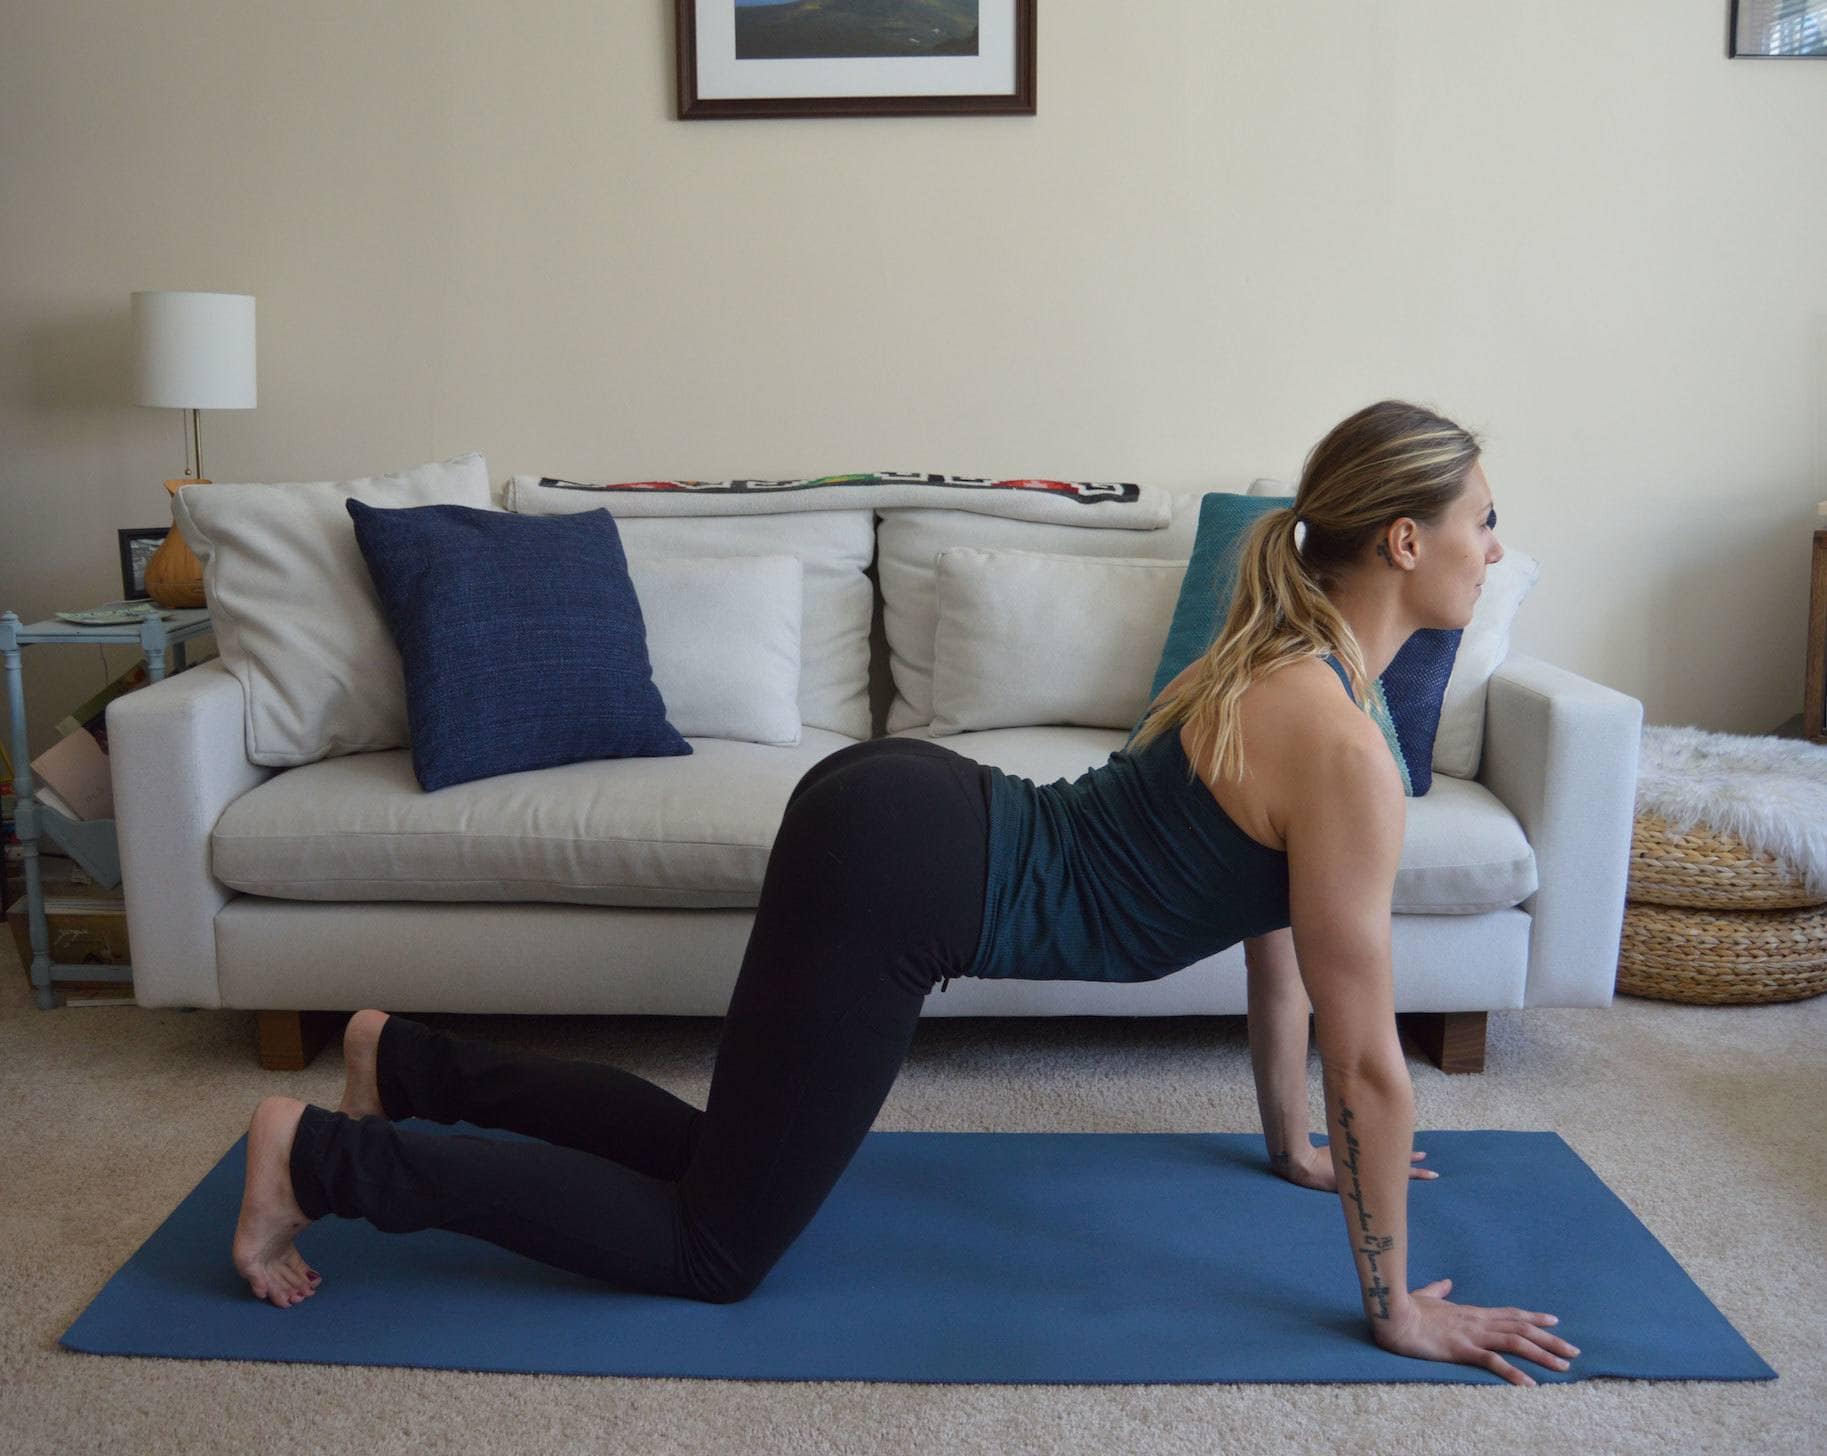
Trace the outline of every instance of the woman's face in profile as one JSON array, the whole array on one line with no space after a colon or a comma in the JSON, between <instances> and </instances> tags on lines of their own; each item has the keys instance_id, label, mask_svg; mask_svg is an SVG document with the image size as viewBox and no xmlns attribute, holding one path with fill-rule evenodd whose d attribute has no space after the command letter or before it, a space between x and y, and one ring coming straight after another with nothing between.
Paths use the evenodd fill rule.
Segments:
<instances>
[{"instance_id":1,"label":"woman's face in profile","mask_svg":"<svg viewBox=\"0 0 1827 1456\"><path fill-rule=\"evenodd\" d=\"M1485 572L1504 558L1504 547L1496 537L1496 505L1482 465L1475 463L1465 475L1465 490L1460 491L1460 500L1452 502L1449 520L1452 529L1442 533L1442 543L1448 563L1454 568L1454 582L1467 598L1465 617L1468 622L1484 586Z\"/></svg>"},{"instance_id":2,"label":"woman's face in profile","mask_svg":"<svg viewBox=\"0 0 1827 1456\"><path fill-rule=\"evenodd\" d=\"M1497 536L1494 497L1479 463L1473 463L1460 494L1448 508L1447 514L1428 536L1433 568L1428 596L1440 619L1450 626L1462 626L1470 622L1490 565L1502 559L1504 552Z\"/></svg>"}]
</instances>

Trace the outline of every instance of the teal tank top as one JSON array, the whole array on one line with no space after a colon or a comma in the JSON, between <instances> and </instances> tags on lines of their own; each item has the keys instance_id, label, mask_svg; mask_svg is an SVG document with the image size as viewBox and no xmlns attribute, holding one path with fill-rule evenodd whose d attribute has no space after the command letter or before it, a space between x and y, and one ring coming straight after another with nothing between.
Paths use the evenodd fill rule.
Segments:
<instances>
[{"instance_id":1,"label":"teal tank top","mask_svg":"<svg viewBox=\"0 0 1827 1456\"><path fill-rule=\"evenodd\" d=\"M1253 840L1231 819L1195 773L1174 730L1138 752L1117 749L1101 767L1042 786L991 766L988 859L982 929L969 975L988 978L1063 979L1126 982L1159 979L1245 939L1290 925L1287 855ZM1326 658L1350 693L1348 674L1335 658Z\"/></svg>"}]
</instances>

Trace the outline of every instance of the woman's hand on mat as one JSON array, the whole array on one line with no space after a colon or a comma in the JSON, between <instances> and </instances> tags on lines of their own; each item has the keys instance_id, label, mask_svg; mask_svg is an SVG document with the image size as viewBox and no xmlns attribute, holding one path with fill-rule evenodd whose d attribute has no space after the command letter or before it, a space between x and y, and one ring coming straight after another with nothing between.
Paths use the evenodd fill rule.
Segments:
<instances>
[{"instance_id":1,"label":"woman's hand on mat","mask_svg":"<svg viewBox=\"0 0 1827 1456\"><path fill-rule=\"evenodd\" d=\"M1271 1164L1276 1174L1302 1187L1325 1192L1337 1192L1336 1174L1328 1148L1316 1147L1309 1144L1304 1150L1294 1152L1285 1164ZM1434 1179L1440 1176L1432 1170L1410 1166L1410 1180ZM1410 1163L1417 1163L1427 1155L1424 1151L1413 1151Z\"/></svg>"},{"instance_id":2,"label":"woman's hand on mat","mask_svg":"<svg viewBox=\"0 0 1827 1456\"><path fill-rule=\"evenodd\" d=\"M1498 1351L1513 1353L1552 1370L1565 1371L1579 1349L1541 1327L1558 1323L1556 1316L1510 1308L1489 1308L1451 1303L1444 1297L1452 1287L1451 1279L1440 1279L1413 1291L1402 1313L1388 1321L1372 1320L1375 1341L1383 1348L1415 1358L1482 1366L1517 1385L1536 1386L1538 1382L1503 1359Z\"/></svg>"}]
</instances>

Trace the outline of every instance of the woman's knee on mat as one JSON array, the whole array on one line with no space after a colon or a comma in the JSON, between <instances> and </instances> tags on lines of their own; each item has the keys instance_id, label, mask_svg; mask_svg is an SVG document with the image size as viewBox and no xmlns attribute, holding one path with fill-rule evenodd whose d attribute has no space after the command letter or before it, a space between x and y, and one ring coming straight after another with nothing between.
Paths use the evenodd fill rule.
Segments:
<instances>
[{"instance_id":1,"label":"woman's knee on mat","mask_svg":"<svg viewBox=\"0 0 1827 1456\"><path fill-rule=\"evenodd\" d=\"M745 1301L760 1286L779 1259L780 1254L760 1255L750 1253L736 1258L710 1250L703 1237L689 1240L681 1265L683 1296L702 1302L724 1305Z\"/></svg>"}]
</instances>

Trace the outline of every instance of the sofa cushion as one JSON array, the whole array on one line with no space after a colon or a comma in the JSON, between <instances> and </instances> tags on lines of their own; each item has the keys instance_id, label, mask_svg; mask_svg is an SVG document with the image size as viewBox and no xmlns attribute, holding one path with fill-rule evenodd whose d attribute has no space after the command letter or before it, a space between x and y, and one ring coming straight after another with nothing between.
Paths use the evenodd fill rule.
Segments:
<instances>
[{"instance_id":1,"label":"sofa cushion","mask_svg":"<svg viewBox=\"0 0 1827 1456\"><path fill-rule=\"evenodd\" d=\"M330 755L405 746L409 731L403 666L366 571L344 503L351 498L387 508L446 503L488 509L493 497L484 457L474 453L392 474L346 481L272 484L198 484L180 489L173 500L174 522L203 565L204 588L222 661L243 688L247 757L255 764L277 768L308 763Z\"/></svg>"},{"instance_id":2,"label":"sofa cushion","mask_svg":"<svg viewBox=\"0 0 1827 1456\"><path fill-rule=\"evenodd\" d=\"M809 726L794 748L704 738L693 740L690 757L601 760L477 780L428 795L419 791L405 750L326 759L270 778L227 806L210 837L213 877L246 894L312 901L554 902L645 907L752 907L757 903L770 849L792 790L810 766L854 740Z\"/></svg>"},{"instance_id":3,"label":"sofa cushion","mask_svg":"<svg viewBox=\"0 0 1827 1456\"><path fill-rule=\"evenodd\" d=\"M1394 889L1393 912L1407 914L1471 915L1515 907L1537 890L1537 864L1522 827L1511 812L1481 784L1441 776L1428 796L1409 801L1401 860ZM1071 782L1103 763L1126 742L1126 733L1084 727L1044 726L954 734L943 737L942 746L1042 786L1063 778ZM892 736L931 738L924 724Z\"/></svg>"},{"instance_id":4,"label":"sofa cushion","mask_svg":"<svg viewBox=\"0 0 1827 1456\"><path fill-rule=\"evenodd\" d=\"M789 555L630 559L627 567L641 606L654 682L665 702L667 719L681 734L789 746L799 742L802 724L798 705L804 573L799 559Z\"/></svg>"},{"instance_id":5,"label":"sofa cushion","mask_svg":"<svg viewBox=\"0 0 1827 1456\"><path fill-rule=\"evenodd\" d=\"M953 547L937 555L937 622L934 647L932 735L937 736L968 730L1050 724L1121 727L1131 724L1149 700L1149 666L1159 653L1185 568L1182 562Z\"/></svg>"},{"instance_id":6,"label":"sofa cushion","mask_svg":"<svg viewBox=\"0 0 1827 1456\"><path fill-rule=\"evenodd\" d=\"M556 491L512 497L518 514L564 514L607 507L616 518L631 572L646 558L791 555L802 561L803 587L798 706L802 722L856 740L871 735L868 651L875 597L867 573L875 551L874 511L862 509L785 514L684 517L636 517L619 514L616 499L599 493ZM1109 532L1117 535L1157 533Z\"/></svg>"},{"instance_id":7,"label":"sofa cushion","mask_svg":"<svg viewBox=\"0 0 1827 1456\"><path fill-rule=\"evenodd\" d=\"M881 512L876 534L877 566L883 602L884 624L895 694L887 716L887 731L894 732L933 721L932 681L938 620L937 556L948 548L1014 549L1080 556L1171 561L1183 567L1189 557L1197 523L1199 495L1173 493L1170 523L1158 531L1043 524L960 511L911 509Z\"/></svg>"},{"instance_id":8,"label":"sofa cushion","mask_svg":"<svg viewBox=\"0 0 1827 1456\"><path fill-rule=\"evenodd\" d=\"M344 502L405 669L412 764L418 781L427 793L482 778L590 760L689 755L691 748L668 721L647 653L645 625L612 517L601 511L560 518L538 518L448 505L381 510L354 499Z\"/></svg>"}]
</instances>

